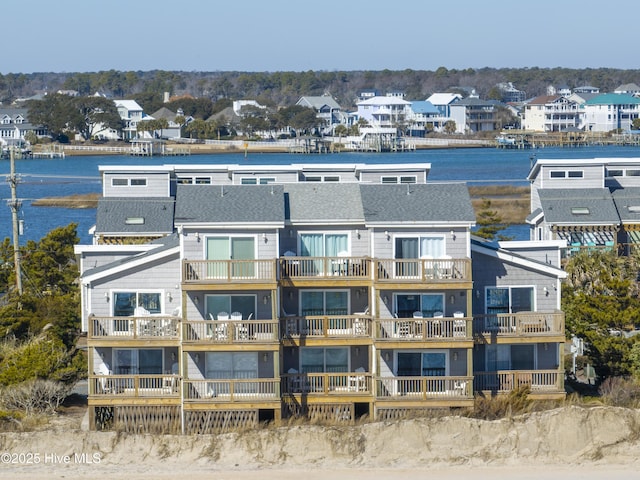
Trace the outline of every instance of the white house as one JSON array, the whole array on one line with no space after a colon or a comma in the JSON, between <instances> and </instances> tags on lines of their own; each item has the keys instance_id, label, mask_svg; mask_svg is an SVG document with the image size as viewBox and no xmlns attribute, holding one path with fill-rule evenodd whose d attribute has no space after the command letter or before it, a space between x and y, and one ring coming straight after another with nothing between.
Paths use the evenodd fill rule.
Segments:
<instances>
[{"instance_id":1,"label":"white house","mask_svg":"<svg viewBox=\"0 0 640 480\"><path fill-rule=\"evenodd\" d=\"M398 97L382 96L377 96L357 103L357 110L358 118L364 119L373 126L382 127L395 127L400 123L407 121L412 116L411 103Z\"/></svg>"},{"instance_id":2,"label":"white house","mask_svg":"<svg viewBox=\"0 0 640 480\"><path fill-rule=\"evenodd\" d=\"M584 112L584 122L586 130L596 132L608 132L614 130L631 130L633 121L640 116L640 99L627 94L605 94L599 95L585 102L583 106Z\"/></svg>"}]
</instances>

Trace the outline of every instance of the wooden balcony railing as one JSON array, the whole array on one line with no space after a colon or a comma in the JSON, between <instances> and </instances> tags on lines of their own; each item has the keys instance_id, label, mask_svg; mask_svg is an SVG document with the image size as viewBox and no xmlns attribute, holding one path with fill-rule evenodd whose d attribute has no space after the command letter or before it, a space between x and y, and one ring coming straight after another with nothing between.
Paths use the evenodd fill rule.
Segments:
<instances>
[{"instance_id":1,"label":"wooden balcony railing","mask_svg":"<svg viewBox=\"0 0 640 480\"><path fill-rule=\"evenodd\" d=\"M238 320L206 321L187 321L183 323L183 342L209 343L270 343L279 341L279 326L277 320Z\"/></svg>"},{"instance_id":2,"label":"wooden balcony railing","mask_svg":"<svg viewBox=\"0 0 640 480\"><path fill-rule=\"evenodd\" d=\"M370 278L371 266L371 259L364 257L282 257L279 259L280 265L280 278L301 279L316 279L320 280L329 277L333 279L340 277L354 279L365 279Z\"/></svg>"},{"instance_id":3,"label":"wooden balcony railing","mask_svg":"<svg viewBox=\"0 0 640 480\"><path fill-rule=\"evenodd\" d=\"M377 280L383 282L446 282L471 280L471 264L470 259L381 259L377 260Z\"/></svg>"},{"instance_id":4,"label":"wooden balcony railing","mask_svg":"<svg viewBox=\"0 0 640 480\"><path fill-rule=\"evenodd\" d=\"M218 402L235 402L264 401L279 400L280 396L280 379L274 378L253 378L251 379L188 379L183 380L184 397L185 402L206 400Z\"/></svg>"},{"instance_id":5,"label":"wooden balcony railing","mask_svg":"<svg viewBox=\"0 0 640 480\"><path fill-rule=\"evenodd\" d=\"M141 397L179 397L181 380L178 375L166 374L160 375L93 375L89 376L89 396L95 396Z\"/></svg>"},{"instance_id":6,"label":"wooden balcony railing","mask_svg":"<svg viewBox=\"0 0 640 480\"><path fill-rule=\"evenodd\" d=\"M92 339L115 339L120 340L139 339L158 340L179 339L179 324L182 317L170 316L162 316L150 315L139 317L104 317L90 316L88 324L89 328L88 337Z\"/></svg>"},{"instance_id":7,"label":"wooden balcony railing","mask_svg":"<svg viewBox=\"0 0 640 480\"><path fill-rule=\"evenodd\" d=\"M450 339L471 339L471 318L456 318L444 317L442 318L424 318L382 319L376 321L375 336L376 340L420 341Z\"/></svg>"},{"instance_id":8,"label":"wooden balcony railing","mask_svg":"<svg viewBox=\"0 0 640 480\"><path fill-rule=\"evenodd\" d=\"M231 283L272 283L276 281L276 276L275 259L256 259L252 260L183 260L183 282L188 283L204 283L208 284Z\"/></svg>"},{"instance_id":9,"label":"wooden balcony railing","mask_svg":"<svg viewBox=\"0 0 640 480\"><path fill-rule=\"evenodd\" d=\"M563 312L521 312L513 314L501 314L478 316L474 317L473 323L474 333L486 336L496 335L503 336L557 335L564 334L564 320L565 316Z\"/></svg>"},{"instance_id":10,"label":"wooden balcony railing","mask_svg":"<svg viewBox=\"0 0 640 480\"><path fill-rule=\"evenodd\" d=\"M399 399L408 400L412 399L419 400L450 398L472 398L472 377L423 377L395 376L393 377L380 377L376 379L376 397L379 399Z\"/></svg>"},{"instance_id":11,"label":"wooden balcony railing","mask_svg":"<svg viewBox=\"0 0 640 480\"><path fill-rule=\"evenodd\" d=\"M282 328L283 336L288 337L297 337L301 336L314 337L346 337L350 338L359 337L371 337L372 319L370 316L353 315L336 315L318 316L311 315L300 317L287 317L282 320Z\"/></svg>"},{"instance_id":12,"label":"wooden balcony railing","mask_svg":"<svg viewBox=\"0 0 640 480\"><path fill-rule=\"evenodd\" d=\"M372 391L372 374L364 372L352 372L348 373L324 373L288 374L282 376L283 393L292 394L327 395L352 394L370 394Z\"/></svg>"},{"instance_id":13,"label":"wooden balcony railing","mask_svg":"<svg viewBox=\"0 0 640 480\"><path fill-rule=\"evenodd\" d=\"M503 371L476 373L474 375L474 391L510 392L523 386L529 386L532 393L545 392L560 392L564 391L564 373L557 370L519 370L517 371Z\"/></svg>"}]
</instances>

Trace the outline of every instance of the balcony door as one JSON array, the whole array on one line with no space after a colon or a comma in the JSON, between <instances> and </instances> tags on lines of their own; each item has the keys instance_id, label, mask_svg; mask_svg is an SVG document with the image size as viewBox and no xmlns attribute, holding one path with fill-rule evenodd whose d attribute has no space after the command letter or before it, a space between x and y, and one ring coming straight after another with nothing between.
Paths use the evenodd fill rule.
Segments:
<instances>
[{"instance_id":1,"label":"balcony door","mask_svg":"<svg viewBox=\"0 0 640 480\"><path fill-rule=\"evenodd\" d=\"M301 256L320 258L316 260L307 268L312 268L314 274L325 273L323 268L324 264L323 257L330 257L347 256L349 251L348 234L338 233L302 233L300 236L300 248Z\"/></svg>"},{"instance_id":2,"label":"balcony door","mask_svg":"<svg viewBox=\"0 0 640 480\"><path fill-rule=\"evenodd\" d=\"M300 293L300 310L303 316L326 315L338 316L339 315L348 315L349 309L349 298L348 291L344 290L302 290Z\"/></svg>"},{"instance_id":3,"label":"balcony door","mask_svg":"<svg viewBox=\"0 0 640 480\"><path fill-rule=\"evenodd\" d=\"M208 267L208 274L209 278L226 278L230 275L234 278L253 278L255 275L255 267L254 262L248 261L243 263L243 260L255 260L255 237L240 237L216 236L214 237L207 237L206 248L206 259L214 261ZM229 267L228 259L236 261Z\"/></svg>"},{"instance_id":4,"label":"balcony door","mask_svg":"<svg viewBox=\"0 0 640 480\"><path fill-rule=\"evenodd\" d=\"M163 373L163 353L161 349L113 349L113 370L116 375L154 375Z\"/></svg>"},{"instance_id":5,"label":"balcony door","mask_svg":"<svg viewBox=\"0 0 640 480\"><path fill-rule=\"evenodd\" d=\"M409 318L413 317L414 312L421 312L424 317L433 317L437 314L442 315L444 311L444 298L443 294L396 294L396 312L399 318Z\"/></svg>"},{"instance_id":6,"label":"balcony door","mask_svg":"<svg viewBox=\"0 0 640 480\"><path fill-rule=\"evenodd\" d=\"M446 352L397 352L397 376L423 376L430 377L447 375L447 356Z\"/></svg>"},{"instance_id":7,"label":"balcony door","mask_svg":"<svg viewBox=\"0 0 640 480\"><path fill-rule=\"evenodd\" d=\"M210 318L209 313L217 320L219 313L225 312L229 314L236 312L242 313L242 319L248 319L250 315L252 319L256 319L256 295L237 295L222 294L218 295L206 295L205 300L206 304L205 309L206 318Z\"/></svg>"},{"instance_id":8,"label":"balcony door","mask_svg":"<svg viewBox=\"0 0 640 480\"><path fill-rule=\"evenodd\" d=\"M442 258L445 253L445 246L444 237L438 236L423 237L395 237L395 254L394 258L407 261L396 262L396 276L403 277L419 278L421 273L419 261L412 262L408 260L424 258L429 259Z\"/></svg>"}]
</instances>

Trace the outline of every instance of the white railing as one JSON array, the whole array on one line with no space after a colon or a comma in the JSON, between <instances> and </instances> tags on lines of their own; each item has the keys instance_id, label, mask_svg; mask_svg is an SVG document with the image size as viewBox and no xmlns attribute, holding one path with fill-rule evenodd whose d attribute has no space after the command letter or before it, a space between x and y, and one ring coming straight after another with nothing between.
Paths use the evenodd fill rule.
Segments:
<instances>
[{"instance_id":1,"label":"white railing","mask_svg":"<svg viewBox=\"0 0 640 480\"><path fill-rule=\"evenodd\" d=\"M315 337L370 337L372 320L370 316L354 315L310 315L299 317L286 317L283 321L283 335L286 337L296 337L300 336Z\"/></svg>"},{"instance_id":2,"label":"white railing","mask_svg":"<svg viewBox=\"0 0 640 480\"><path fill-rule=\"evenodd\" d=\"M564 319L565 317L563 312L520 312L512 314L499 314L478 316L474 317L474 333L486 336L496 335L503 336L542 335L542 334L553 335L564 334Z\"/></svg>"},{"instance_id":3,"label":"white railing","mask_svg":"<svg viewBox=\"0 0 640 480\"><path fill-rule=\"evenodd\" d=\"M547 392L560 392L564 391L564 373L557 370L519 370L517 371L503 371L476 373L474 377L474 389L477 391L509 392L524 386L528 386L532 393Z\"/></svg>"},{"instance_id":4,"label":"white railing","mask_svg":"<svg viewBox=\"0 0 640 480\"><path fill-rule=\"evenodd\" d=\"M460 339L466 340L471 338L471 318L456 318L444 317L442 318L405 318L383 319L376 321L376 340L383 340L416 341L425 340Z\"/></svg>"},{"instance_id":5,"label":"white railing","mask_svg":"<svg viewBox=\"0 0 640 480\"><path fill-rule=\"evenodd\" d=\"M420 400L450 398L472 398L472 377L424 377L396 376L394 377L380 377L376 379L376 397L383 399L397 398L400 397L404 400L413 399Z\"/></svg>"},{"instance_id":6,"label":"white railing","mask_svg":"<svg viewBox=\"0 0 640 480\"><path fill-rule=\"evenodd\" d=\"M180 317L170 316L162 316L148 315L150 316L132 317L105 317L89 316L89 328L88 337L96 339L100 338L129 339L179 339L179 327Z\"/></svg>"},{"instance_id":7,"label":"white railing","mask_svg":"<svg viewBox=\"0 0 640 480\"><path fill-rule=\"evenodd\" d=\"M255 378L253 379L192 379L183 381L184 389L184 397L185 401L198 401L207 400L219 402L240 402L266 400L279 400L280 396L280 380L275 378Z\"/></svg>"},{"instance_id":8,"label":"white railing","mask_svg":"<svg viewBox=\"0 0 640 480\"><path fill-rule=\"evenodd\" d=\"M95 375L89 376L89 395L96 396L150 397L179 397L180 391L180 377L176 375L167 374L163 375Z\"/></svg>"},{"instance_id":9,"label":"white railing","mask_svg":"<svg viewBox=\"0 0 640 480\"><path fill-rule=\"evenodd\" d=\"M362 372L347 372L345 373L322 373L288 374L282 376L283 386L283 393L294 394L315 394L320 395L359 394L370 394L372 385L372 377L370 373Z\"/></svg>"},{"instance_id":10,"label":"white railing","mask_svg":"<svg viewBox=\"0 0 640 480\"><path fill-rule=\"evenodd\" d=\"M278 320L216 320L204 321L188 321L183 323L183 341L187 342L206 343L270 343L279 341Z\"/></svg>"}]
</instances>

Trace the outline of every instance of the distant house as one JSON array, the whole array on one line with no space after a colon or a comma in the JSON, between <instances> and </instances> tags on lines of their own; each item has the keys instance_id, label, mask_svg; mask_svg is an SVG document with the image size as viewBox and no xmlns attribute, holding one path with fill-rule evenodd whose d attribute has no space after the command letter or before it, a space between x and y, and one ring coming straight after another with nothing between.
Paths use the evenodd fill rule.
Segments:
<instances>
[{"instance_id":1,"label":"distant house","mask_svg":"<svg viewBox=\"0 0 640 480\"><path fill-rule=\"evenodd\" d=\"M633 96L640 96L640 86L634 83L628 83L618 86L614 91L615 94L625 94Z\"/></svg>"},{"instance_id":2,"label":"distant house","mask_svg":"<svg viewBox=\"0 0 640 480\"><path fill-rule=\"evenodd\" d=\"M422 136L430 131L441 131L444 125L438 109L428 101L424 100L425 101L411 101L412 118L411 133L414 136Z\"/></svg>"},{"instance_id":3,"label":"distant house","mask_svg":"<svg viewBox=\"0 0 640 480\"><path fill-rule=\"evenodd\" d=\"M525 104L524 108L523 129L525 130L539 132L560 132L569 129L574 129L580 127L581 112L577 102L560 95L546 95L534 98Z\"/></svg>"},{"instance_id":4,"label":"distant house","mask_svg":"<svg viewBox=\"0 0 640 480\"><path fill-rule=\"evenodd\" d=\"M526 92L519 90L515 88L512 82L504 82L496 85L500 92L502 96L502 101L506 103L515 102L515 103L522 102L526 99Z\"/></svg>"},{"instance_id":5,"label":"distant house","mask_svg":"<svg viewBox=\"0 0 640 480\"><path fill-rule=\"evenodd\" d=\"M137 126L138 122L142 121L146 114L144 114L142 107L134 100L114 100L117 109L120 116L124 123L122 134L124 140L131 140L137 138Z\"/></svg>"},{"instance_id":6,"label":"distant house","mask_svg":"<svg viewBox=\"0 0 640 480\"><path fill-rule=\"evenodd\" d=\"M496 130L496 122L494 115L495 102L491 101L481 100L476 97L469 97L450 104L450 118L456 123L456 133L473 133Z\"/></svg>"},{"instance_id":7,"label":"distant house","mask_svg":"<svg viewBox=\"0 0 640 480\"><path fill-rule=\"evenodd\" d=\"M324 121L327 127L327 133L331 133L333 130L333 126L337 124L347 124L347 115L343 113L340 105L328 94L326 94L319 96L304 96L299 99L296 105L312 108L316 113L316 117Z\"/></svg>"},{"instance_id":8,"label":"distant house","mask_svg":"<svg viewBox=\"0 0 640 480\"><path fill-rule=\"evenodd\" d=\"M640 113L640 99L628 94L613 94L612 93L599 95L585 102L583 106L584 112L584 123L587 130L595 132L607 132L615 130L631 130L633 121L639 117Z\"/></svg>"},{"instance_id":9,"label":"distant house","mask_svg":"<svg viewBox=\"0 0 640 480\"><path fill-rule=\"evenodd\" d=\"M34 133L39 137L47 136L47 131L44 127L34 125L27 120L28 110L25 108L0 108L0 144L5 145L15 145L19 144L25 140L25 136L29 131Z\"/></svg>"},{"instance_id":10,"label":"distant house","mask_svg":"<svg viewBox=\"0 0 640 480\"><path fill-rule=\"evenodd\" d=\"M587 85L583 86L577 87L573 89L573 93L578 94L596 94L600 93L600 91L598 87L588 86L590 85Z\"/></svg>"},{"instance_id":11,"label":"distant house","mask_svg":"<svg viewBox=\"0 0 640 480\"><path fill-rule=\"evenodd\" d=\"M426 100L436 107L439 111L442 117L450 117L451 113L450 109L451 105L458 101L462 99L462 95L455 93L435 93L426 99Z\"/></svg>"},{"instance_id":12,"label":"distant house","mask_svg":"<svg viewBox=\"0 0 640 480\"><path fill-rule=\"evenodd\" d=\"M371 125L375 127L397 127L399 123L405 123L410 119L412 114L410 102L397 97L382 96L378 96L357 103L357 110L358 118L366 120Z\"/></svg>"},{"instance_id":13,"label":"distant house","mask_svg":"<svg viewBox=\"0 0 640 480\"><path fill-rule=\"evenodd\" d=\"M182 109L175 113L165 107L162 107L151 115L144 117L143 121L157 119L166 119L168 123L168 127L154 132L154 137L164 139L179 138L181 135L181 125L176 122L176 117L183 116ZM193 119L190 116L185 123L190 123L188 122Z\"/></svg>"}]
</instances>

